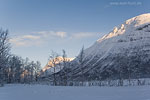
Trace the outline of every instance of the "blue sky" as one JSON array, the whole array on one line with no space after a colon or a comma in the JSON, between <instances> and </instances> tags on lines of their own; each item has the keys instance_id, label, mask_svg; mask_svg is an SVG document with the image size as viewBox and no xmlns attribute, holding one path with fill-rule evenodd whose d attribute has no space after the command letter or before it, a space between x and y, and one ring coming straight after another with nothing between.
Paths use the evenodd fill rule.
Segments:
<instances>
[{"instance_id":1,"label":"blue sky","mask_svg":"<svg viewBox=\"0 0 150 100\"><path fill-rule=\"evenodd\" d=\"M12 46L11 53L24 57L22 58L28 57L32 60L37 60L41 61L43 67L47 63L48 59L48 55L50 54L51 50L61 53L62 49L65 49L69 57L73 57L77 56L82 46L86 48L93 44L95 41L110 31L116 26L122 23L126 20L133 17L141 14L150 12L150 5L149 7L150 1L148 0L0 0L0 26L4 29L9 29L11 46Z\"/></svg>"}]
</instances>

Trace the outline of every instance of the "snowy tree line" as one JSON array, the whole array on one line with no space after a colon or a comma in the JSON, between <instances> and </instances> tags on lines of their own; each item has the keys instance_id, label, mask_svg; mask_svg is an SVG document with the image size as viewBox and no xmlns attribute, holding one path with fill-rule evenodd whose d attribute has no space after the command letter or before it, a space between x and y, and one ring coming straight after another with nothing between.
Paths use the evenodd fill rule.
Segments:
<instances>
[{"instance_id":1,"label":"snowy tree line","mask_svg":"<svg viewBox=\"0 0 150 100\"><path fill-rule=\"evenodd\" d=\"M39 80L38 79L39 73L41 69L41 65L39 61L35 62L33 61L29 61L29 59L28 58L24 59L18 56L14 55L10 53L11 48L10 46L8 34L8 30L5 31L5 30L0 29L0 84L1 86L6 83L29 83L35 81Z\"/></svg>"},{"instance_id":2,"label":"snowy tree line","mask_svg":"<svg viewBox=\"0 0 150 100\"><path fill-rule=\"evenodd\" d=\"M29 61L29 59L28 58L24 59L20 58L22 57L14 56L12 56L9 58L8 65L5 69L5 81L8 83L32 83L30 82L38 81L38 77L41 70L41 65L39 61L35 62L33 61Z\"/></svg>"},{"instance_id":3,"label":"snowy tree line","mask_svg":"<svg viewBox=\"0 0 150 100\"><path fill-rule=\"evenodd\" d=\"M50 75L46 75L46 77L50 78L48 79L50 83L51 82L53 85L57 86L55 85L62 85L66 86L68 81L69 76L68 75L70 68L70 64L67 58L67 55L65 50L62 50L62 55L59 54L53 51L52 50L50 56L49 54L49 59L47 60L51 61L53 66L49 66L52 67L53 67L53 74ZM56 70L56 66L59 66L60 71L58 73ZM62 58L63 59L59 59L60 55Z\"/></svg>"},{"instance_id":4,"label":"snowy tree line","mask_svg":"<svg viewBox=\"0 0 150 100\"><path fill-rule=\"evenodd\" d=\"M60 71L50 75L47 77L47 81L49 81L51 85L62 85L66 86L67 85L72 86L76 85L77 86L84 86L86 82L87 83L90 83L87 85L93 86L90 84L100 84L100 86L102 81L102 83L106 83L101 86L105 85L112 86L124 86L128 81L128 85L139 85L148 84L149 86L149 83L145 83L145 80L141 79L144 78L149 78L150 76L150 64L149 62L150 60L148 52L143 52L142 49L138 48L132 48L132 49L128 50L123 50L126 51L122 54L111 54L106 58L104 58L100 61L96 63L95 63L100 57L101 56L96 56L90 63L90 60L86 58L84 52L84 48L82 48L79 55L76 58L73 62L65 62L65 59L62 64L63 64L64 68ZM129 52L133 49L137 49L136 50L136 51L131 53ZM51 59L52 59L58 56L53 56ZM106 65L102 68L100 67L104 65ZM65 57L67 57L66 53L65 52ZM50 54L53 55L54 53ZM62 57L64 54L63 52ZM55 53L56 55L58 54L56 53ZM113 64L110 63L114 62L113 63ZM126 79L126 83L125 81Z\"/></svg>"},{"instance_id":5,"label":"snowy tree line","mask_svg":"<svg viewBox=\"0 0 150 100\"><path fill-rule=\"evenodd\" d=\"M62 55L59 54L53 51L51 53L49 59L49 61L52 61L53 67L53 72L55 73L48 75L44 76L42 81L47 80L45 81L49 81L50 84L56 86L61 85L66 86L71 83L69 82L74 80L74 74L75 74L73 70L72 71L72 67L75 65L73 64L69 61L67 59L67 55L65 50L62 50ZM77 58L75 62L75 64L79 66L81 72L79 78L80 76L79 80L82 82L80 83L83 83L85 82L84 71L84 64L86 61L84 58L85 54L84 56L84 47L83 47L80 52L80 54ZM59 66L61 70L58 72L56 72L56 66ZM62 56L63 60L62 61L58 61L61 59L56 59L60 56ZM64 66L63 67L63 68L60 67ZM56 63L59 62L61 63ZM46 70L45 72L47 72Z\"/></svg>"}]
</instances>

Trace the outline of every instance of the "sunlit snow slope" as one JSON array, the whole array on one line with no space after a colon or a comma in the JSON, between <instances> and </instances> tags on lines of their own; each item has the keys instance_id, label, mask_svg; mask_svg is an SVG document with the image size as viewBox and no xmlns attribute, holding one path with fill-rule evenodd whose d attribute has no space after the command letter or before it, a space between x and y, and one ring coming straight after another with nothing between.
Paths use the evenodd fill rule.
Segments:
<instances>
[{"instance_id":1,"label":"sunlit snow slope","mask_svg":"<svg viewBox=\"0 0 150 100\"><path fill-rule=\"evenodd\" d=\"M123 73L128 73L124 71L127 70L132 67L132 72L136 74L139 73L143 76L143 72L145 74L149 74L149 73L145 71L149 71L148 66L150 66L149 59L150 61L150 13L146 13L148 14L143 14L129 19L119 26L115 27L112 31L96 41L92 46L86 49L85 50L85 58L86 62L84 64L84 69L85 77L91 77L91 75L93 75L92 78L91 79L95 79L93 77L96 77L92 73L97 73L101 76L103 77L118 76L117 74L121 68L119 67L125 67L125 68L121 70L125 72ZM74 72L74 76L79 76L81 72L80 67L79 69L77 65L76 67L73 68ZM136 76L138 75L133 75Z\"/></svg>"}]
</instances>

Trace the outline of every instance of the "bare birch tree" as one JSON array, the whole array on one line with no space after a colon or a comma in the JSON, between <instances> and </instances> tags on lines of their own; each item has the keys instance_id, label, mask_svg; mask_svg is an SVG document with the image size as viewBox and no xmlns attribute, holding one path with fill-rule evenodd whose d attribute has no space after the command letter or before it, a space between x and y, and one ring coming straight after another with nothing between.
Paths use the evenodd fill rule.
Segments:
<instances>
[{"instance_id":1,"label":"bare birch tree","mask_svg":"<svg viewBox=\"0 0 150 100\"><path fill-rule=\"evenodd\" d=\"M52 77L53 81L53 85L56 86L57 85L56 74L56 65L57 65L59 61L58 57L59 57L58 53L57 53L53 51L51 51L51 53L49 57L49 61L53 62L52 63L53 71L53 79Z\"/></svg>"},{"instance_id":2,"label":"bare birch tree","mask_svg":"<svg viewBox=\"0 0 150 100\"><path fill-rule=\"evenodd\" d=\"M8 64L9 52L10 48L8 40L8 30L4 31L1 29L0 30L0 85L2 86L4 82L5 78L4 72L6 67L8 66Z\"/></svg>"}]
</instances>

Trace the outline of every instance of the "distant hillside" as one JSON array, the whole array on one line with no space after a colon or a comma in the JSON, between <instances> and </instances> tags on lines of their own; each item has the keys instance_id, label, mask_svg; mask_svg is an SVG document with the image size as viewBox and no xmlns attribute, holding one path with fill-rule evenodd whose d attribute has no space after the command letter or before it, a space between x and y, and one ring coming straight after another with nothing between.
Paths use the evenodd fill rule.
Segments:
<instances>
[{"instance_id":1,"label":"distant hillside","mask_svg":"<svg viewBox=\"0 0 150 100\"><path fill-rule=\"evenodd\" d=\"M43 75L48 74L49 75L54 73L54 66L52 62L52 60L51 60L47 63L49 64L45 64L47 65L42 69L42 72L45 74ZM59 57L61 56L58 57L54 59L56 60L57 58L55 69L55 73L56 73L62 70L64 66L62 65L63 59L63 57ZM73 60L75 58L65 58L65 61L69 62Z\"/></svg>"},{"instance_id":2,"label":"distant hillside","mask_svg":"<svg viewBox=\"0 0 150 100\"><path fill-rule=\"evenodd\" d=\"M109 33L96 41L92 46L84 50L85 56L84 58L86 61L83 66L83 71L85 79L86 80L106 79L109 78L133 78L146 77L150 77L150 13L146 14L143 14L132 18L127 20L122 24L116 27ZM78 64L74 64L72 68L72 72L69 74L73 76L72 78L76 80L80 80L81 74L81 69ZM73 61L77 60L77 58Z\"/></svg>"}]
</instances>

